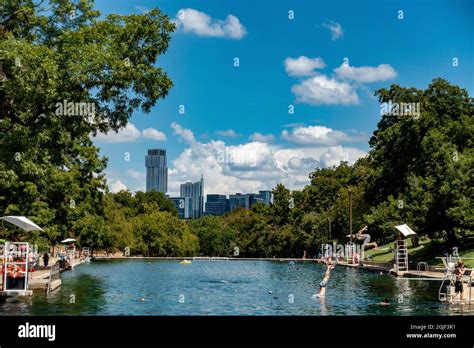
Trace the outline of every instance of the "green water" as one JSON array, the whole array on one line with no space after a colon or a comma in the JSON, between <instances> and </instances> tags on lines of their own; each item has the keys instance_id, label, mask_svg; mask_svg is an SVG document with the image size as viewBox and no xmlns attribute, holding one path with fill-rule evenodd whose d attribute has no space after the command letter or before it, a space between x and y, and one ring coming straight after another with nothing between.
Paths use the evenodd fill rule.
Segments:
<instances>
[{"instance_id":1,"label":"green water","mask_svg":"<svg viewBox=\"0 0 474 348\"><path fill-rule=\"evenodd\" d=\"M326 267L310 262L293 264L276 261L195 261L190 265L182 265L177 261L142 260L118 260L96 261L78 266L74 271L62 273L62 287L48 297L41 292L28 299L9 301L0 305L0 315L450 315L473 314L465 310L452 309L438 301L439 282L431 281L410 280L339 266L333 271L327 286L326 298L322 300L312 297L317 291ZM391 300L392 305L385 307L377 305L385 296Z\"/></svg>"}]
</instances>

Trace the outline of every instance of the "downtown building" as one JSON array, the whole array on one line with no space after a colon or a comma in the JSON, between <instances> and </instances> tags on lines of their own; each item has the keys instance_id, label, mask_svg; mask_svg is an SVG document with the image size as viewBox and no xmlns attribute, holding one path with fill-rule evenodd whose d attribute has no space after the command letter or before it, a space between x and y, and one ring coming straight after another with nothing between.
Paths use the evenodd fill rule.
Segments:
<instances>
[{"instance_id":1,"label":"downtown building","mask_svg":"<svg viewBox=\"0 0 474 348\"><path fill-rule=\"evenodd\" d=\"M180 189L180 197L185 198L189 198L191 203L191 210L189 218L195 219L203 216L204 206L204 183L202 175L201 180L197 182L193 183L192 182L188 182L181 184Z\"/></svg>"},{"instance_id":2,"label":"downtown building","mask_svg":"<svg viewBox=\"0 0 474 348\"><path fill-rule=\"evenodd\" d=\"M168 187L168 172L166 156L166 150L162 149L149 149L148 154L145 158L146 174L146 191L148 192L154 190L166 194Z\"/></svg>"},{"instance_id":3,"label":"downtown building","mask_svg":"<svg viewBox=\"0 0 474 348\"><path fill-rule=\"evenodd\" d=\"M206 202L206 208L205 215L211 215L220 216L225 214L226 212L233 211L238 208L249 209L255 204L259 203L267 205L270 205L272 200L272 191L259 191L258 195L254 193L249 193L245 194L237 193L233 195L229 195L228 200L225 195L213 194L208 194Z\"/></svg>"},{"instance_id":4,"label":"downtown building","mask_svg":"<svg viewBox=\"0 0 474 348\"><path fill-rule=\"evenodd\" d=\"M225 195L219 194L208 194L206 199L205 208L205 214L208 215L220 216L224 215L228 210L229 212L229 199L227 199Z\"/></svg>"},{"instance_id":5,"label":"downtown building","mask_svg":"<svg viewBox=\"0 0 474 348\"><path fill-rule=\"evenodd\" d=\"M229 195L229 211L233 211L240 207L246 209L250 209L251 203L251 195L249 194L245 194L237 193L233 195Z\"/></svg>"},{"instance_id":6,"label":"downtown building","mask_svg":"<svg viewBox=\"0 0 474 348\"><path fill-rule=\"evenodd\" d=\"M244 194L238 193L229 196L229 210L232 211L240 207L246 209L250 209L254 204L261 203L267 205L271 205L272 191L259 191L259 194L251 193Z\"/></svg>"},{"instance_id":7,"label":"downtown building","mask_svg":"<svg viewBox=\"0 0 474 348\"><path fill-rule=\"evenodd\" d=\"M169 197L168 199L172 201L178 211L178 215L180 219L190 219L192 215L192 201L190 197Z\"/></svg>"}]
</instances>

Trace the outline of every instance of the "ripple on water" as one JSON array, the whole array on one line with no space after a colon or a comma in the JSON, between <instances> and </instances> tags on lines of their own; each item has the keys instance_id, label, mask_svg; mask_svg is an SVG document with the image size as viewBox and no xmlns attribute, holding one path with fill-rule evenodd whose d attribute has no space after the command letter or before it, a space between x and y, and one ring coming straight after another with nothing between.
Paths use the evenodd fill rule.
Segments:
<instances>
[{"instance_id":1,"label":"ripple on water","mask_svg":"<svg viewBox=\"0 0 474 348\"><path fill-rule=\"evenodd\" d=\"M0 315L473 315L462 309L454 310L440 304L437 298L438 282L411 281L359 270L340 267L335 268L327 285L325 298L321 299L313 296L319 291L319 284L325 271L324 266L313 263L300 263L292 264L267 261L255 262L241 261L219 262L195 262L191 265L184 266L175 261L141 260L107 260L78 266L73 272L62 273L63 286L48 297L41 293L36 293L33 297L0 304ZM393 304L384 307L376 304L387 296Z\"/></svg>"}]
</instances>

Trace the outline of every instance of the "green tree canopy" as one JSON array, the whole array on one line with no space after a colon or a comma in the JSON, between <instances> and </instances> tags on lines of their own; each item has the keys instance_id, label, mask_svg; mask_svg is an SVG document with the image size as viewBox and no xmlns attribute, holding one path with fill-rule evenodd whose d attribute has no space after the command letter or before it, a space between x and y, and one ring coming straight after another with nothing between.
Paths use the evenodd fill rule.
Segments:
<instances>
[{"instance_id":1,"label":"green tree canopy","mask_svg":"<svg viewBox=\"0 0 474 348\"><path fill-rule=\"evenodd\" d=\"M155 64L158 56L166 52L174 25L158 8L144 14L123 15L113 14L102 17L99 11L93 9L94 1L51 0L45 1L23 0L2 0L0 7L0 104L0 213L26 215L45 228L50 241L56 241L73 228L74 222L89 214L103 216L103 193L106 184L103 172L106 165L106 158L101 158L91 139L97 132L116 131L127 124L129 118L136 109L148 113L159 99L165 97L173 84L164 71Z\"/></svg>"},{"instance_id":2,"label":"green tree canopy","mask_svg":"<svg viewBox=\"0 0 474 348\"><path fill-rule=\"evenodd\" d=\"M384 115L370 141L371 148L370 159L371 174L367 185L366 198L373 206L384 205L387 201L396 199L402 216L412 222L419 233L431 236L445 235L451 240L473 230L473 216L472 199L473 195L472 154L474 131L474 107L473 98L469 97L467 91L442 79L434 79L425 91L392 85L390 89L381 89L375 93L381 103L420 103L420 115L406 116Z\"/></svg>"}]
</instances>

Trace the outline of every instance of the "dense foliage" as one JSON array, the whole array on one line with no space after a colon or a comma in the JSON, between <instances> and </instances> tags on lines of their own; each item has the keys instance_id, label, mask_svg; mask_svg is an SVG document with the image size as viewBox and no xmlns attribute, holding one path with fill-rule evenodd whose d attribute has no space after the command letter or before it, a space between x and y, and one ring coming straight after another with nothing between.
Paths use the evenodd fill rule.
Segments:
<instances>
[{"instance_id":1,"label":"dense foliage","mask_svg":"<svg viewBox=\"0 0 474 348\"><path fill-rule=\"evenodd\" d=\"M441 79L435 79L426 90L409 89L394 85L388 90L384 89L375 92L381 102L403 103L416 102L421 104L421 114L416 116L383 115L370 141L372 149L366 157L360 159L353 165L343 162L332 168L317 168L309 174L310 184L300 191L291 191L281 184L273 189L273 205L256 204L249 210L239 209L219 218L209 216L187 222L177 221L184 233L190 232L189 238L197 238L199 245L192 251L208 256L277 257L292 256L315 255L321 243L332 241L345 242L350 231L349 214L349 190L352 196L353 218L353 233L366 223L372 238L381 243L395 239L395 225L407 223L422 236L459 244L464 239L473 235L474 228L473 195L473 156L472 144L474 131L473 101L464 90ZM137 193L134 199L130 193L122 192L111 196L116 202L133 201L150 194ZM126 229L140 231L143 227L139 215L134 219L116 224ZM136 204L126 204L120 209L108 210L112 213L126 216L128 212L133 211L133 216L140 214ZM140 241L144 237L135 233L131 241ZM158 209L169 210L161 201ZM144 249L136 248L136 252L145 253ZM156 255L164 253L153 250ZM159 194L155 194L154 199L158 200ZM167 255L174 254L168 250Z\"/></svg>"},{"instance_id":2,"label":"dense foliage","mask_svg":"<svg viewBox=\"0 0 474 348\"><path fill-rule=\"evenodd\" d=\"M129 118L135 110L149 111L157 100L166 96L173 83L155 63L157 57L167 50L174 26L166 15L155 9L145 14L127 16L114 14L103 18L93 7L93 1L51 0L46 1L24 0L1 0L0 5L0 211L3 215L23 215L31 217L38 224L45 227L46 233L43 237L53 243L73 234L80 234L87 240L103 243L104 191L106 185L104 173L106 158L99 157L99 150L91 141L91 134L118 129L127 124ZM91 237L93 231L101 236ZM68 108L59 108L64 103Z\"/></svg>"},{"instance_id":3,"label":"dense foliage","mask_svg":"<svg viewBox=\"0 0 474 348\"><path fill-rule=\"evenodd\" d=\"M474 226L473 197L473 165L474 103L467 91L442 79L436 79L424 90L395 86L375 92L381 103L419 103L421 113L416 116L383 115L370 141L371 152L352 165L344 162L333 168L317 168L309 174L310 183L301 191L291 191L279 183L273 190L274 199L270 207L258 203L249 210L239 209L219 218L209 216L190 221L179 220L173 204L160 192L108 193L104 173L107 158L102 158L90 135L123 127L136 109L149 112L158 99L165 97L173 84L164 71L155 65L157 57L166 52L174 26L158 8L141 15L110 15L104 18L94 9L92 1L50 0L45 2L30 0L3 0L0 5L0 214L5 215L26 215L44 228L45 233L9 234L1 237L25 239L53 245L65 237L78 237L80 245L109 250L128 250L135 255L175 256L184 255L231 256L291 256L314 255L321 243L334 240L344 242L349 232L349 191L352 197L354 231L364 224L369 224L369 233L380 243L394 238L394 224L407 223L421 235L454 243L473 235ZM63 101L93 105L93 113L73 115L57 108Z\"/></svg>"}]
</instances>

